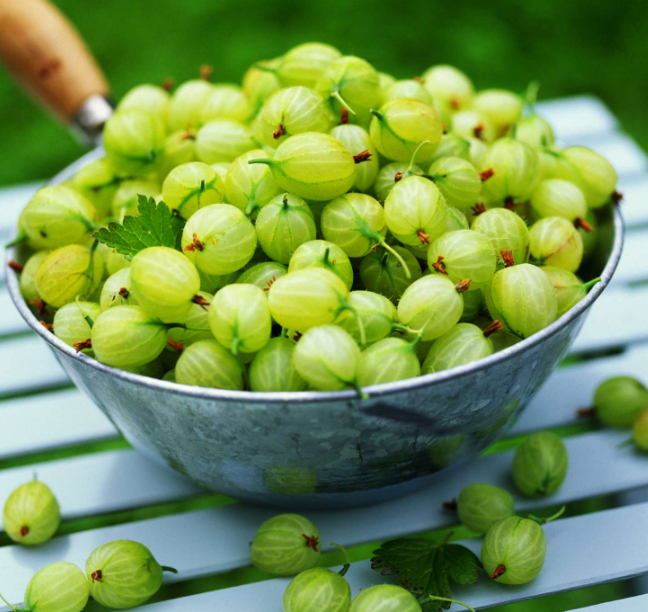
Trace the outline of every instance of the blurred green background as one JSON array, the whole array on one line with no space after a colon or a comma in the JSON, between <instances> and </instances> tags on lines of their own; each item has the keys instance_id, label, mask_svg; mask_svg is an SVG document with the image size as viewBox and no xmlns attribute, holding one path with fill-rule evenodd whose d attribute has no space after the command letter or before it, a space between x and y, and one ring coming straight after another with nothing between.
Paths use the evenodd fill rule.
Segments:
<instances>
[{"instance_id":1,"label":"blurred green background","mask_svg":"<svg viewBox=\"0 0 648 612\"><path fill-rule=\"evenodd\" d=\"M625 128L648 149L648 114L645 109L648 98L648 14L645 3L637 0L592 0L588 2L557 0L506 0L445 2L414 0L400 5L386 0L302 2L295 0L185 0L112 0L98 3L85 0L56 0L56 4L75 22L110 79L117 99L132 86L144 82L160 83L167 75L179 81L196 76L201 63L213 64L215 81L240 81L245 68L256 60L278 56L297 43L316 39L339 47L344 53L364 56L379 69L403 78L417 75L434 63L452 63L469 73L477 87L501 86L521 91L535 78L541 82L540 99L588 92L601 97L620 118ZM44 115L0 70L0 130L3 154L0 166L0 185L49 177L83 152L66 130Z\"/></svg>"}]
</instances>

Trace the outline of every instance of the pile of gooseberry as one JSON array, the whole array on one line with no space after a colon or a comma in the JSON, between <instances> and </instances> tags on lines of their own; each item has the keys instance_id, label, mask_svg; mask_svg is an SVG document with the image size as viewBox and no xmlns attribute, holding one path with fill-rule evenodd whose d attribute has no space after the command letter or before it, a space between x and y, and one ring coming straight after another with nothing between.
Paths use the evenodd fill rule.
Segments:
<instances>
[{"instance_id":1,"label":"pile of gooseberry","mask_svg":"<svg viewBox=\"0 0 648 612\"><path fill-rule=\"evenodd\" d=\"M105 156L86 165L64 184L44 187L29 201L20 216L17 240L27 247L24 263L15 262L22 294L57 338L107 365L167 381L229 390L282 391L358 389L457 367L488 356L537 333L577 304L598 279L578 277L583 262L597 250L599 210L617 197L615 169L601 155L583 146L558 147L551 126L534 111L535 87L524 96L498 88L475 92L471 79L452 66L434 65L417 78L397 80L359 57L345 56L327 44L305 43L274 60L256 62L245 74L241 86L196 78L171 91L152 85L138 85L124 96L104 128ZM138 216L140 195L163 202L184 225L178 247L153 244L134 253L96 241L97 229Z\"/></svg>"}]
</instances>

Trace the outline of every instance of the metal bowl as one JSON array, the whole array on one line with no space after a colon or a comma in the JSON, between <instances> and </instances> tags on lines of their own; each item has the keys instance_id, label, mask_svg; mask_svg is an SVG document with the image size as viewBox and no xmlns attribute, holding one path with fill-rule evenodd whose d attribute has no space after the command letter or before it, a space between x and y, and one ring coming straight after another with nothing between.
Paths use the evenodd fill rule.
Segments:
<instances>
[{"instance_id":1,"label":"metal bowl","mask_svg":"<svg viewBox=\"0 0 648 612\"><path fill-rule=\"evenodd\" d=\"M361 401L355 391L279 393L232 391L182 385L133 374L105 365L63 343L41 325L20 296L17 274L8 269L7 281L12 300L27 323L47 343L68 375L106 414L134 447L205 487L248 502L285 507L341 508L382 501L427 485L444 470L476 457L512 424L567 351L584 322L589 309L609 283L622 253L623 223L617 208L610 205L597 213L600 238L596 258L588 263L587 275L602 279L579 304L539 333L485 359L446 371L367 388L370 398ZM94 151L51 181L60 184L80 167L101 153ZM21 259L15 249L8 249L7 258Z\"/></svg>"}]
</instances>

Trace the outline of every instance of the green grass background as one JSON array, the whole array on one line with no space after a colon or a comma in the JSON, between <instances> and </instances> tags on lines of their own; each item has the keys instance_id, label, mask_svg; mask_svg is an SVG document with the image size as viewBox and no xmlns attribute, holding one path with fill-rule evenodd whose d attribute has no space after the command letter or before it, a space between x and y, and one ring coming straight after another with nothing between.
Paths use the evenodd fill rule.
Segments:
<instances>
[{"instance_id":1,"label":"green grass background","mask_svg":"<svg viewBox=\"0 0 648 612\"><path fill-rule=\"evenodd\" d=\"M600 96L620 118L625 128L648 149L648 9L642 0L526 0L462 0L455 2L432 0L411 0L406 3L378 0L355 2L336 0L305 1L289 0L112 0L103 3L84 0L55 0L62 10L75 22L110 79L117 99L132 86L144 82L160 83L167 74L178 81L195 76L201 63L214 65L214 80L239 81L246 67L258 59L278 56L297 43L316 39L336 45L345 53L362 55L378 68L404 78L417 75L434 63L453 63L471 75L477 87L501 86L521 91L532 78L541 81L541 99L588 92ZM0 185L49 177L83 152L66 130L48 118L0 70Z\"/></svg>"}]
</instances>

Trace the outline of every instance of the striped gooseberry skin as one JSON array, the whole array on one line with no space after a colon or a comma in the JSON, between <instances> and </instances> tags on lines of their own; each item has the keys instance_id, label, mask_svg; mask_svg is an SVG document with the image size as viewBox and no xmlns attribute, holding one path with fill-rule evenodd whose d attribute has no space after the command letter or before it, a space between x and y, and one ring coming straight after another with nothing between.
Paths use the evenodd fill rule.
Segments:
<instances>
[{"instance_id":1,"label":"striped gooseberry skin","mask_svg":"<svg viewBox=\"0 0 648 612\"><path fill-rule=\"evenodd\" d=\"M321 325L309 329L299 340L296 346L293 362L299 374L313 388L324 391L334 391L349 388L355 384L360 356L360 350L356 342L350 334L337 325Z\"/></svg>"},{"instance_id":2,"label":"striped gooseberry skin","mask_svg":"<svg viewBox=\"0 0 648 612\"><path fill-rule=\"evenodd\" d=\"M545 265L555 266L573 272L577 271L583 259L584 248L583 241L579 232L570 221L561 217L546 217L537 221L531 227L529 232L530 242L530 253L532 257L540 261Z\"/></svg>"},{"instance_id":3,"label":"striped gooseberry skin","mask_svg":"<svg viewBox=\"0 0 648 612\"><path fill-rule=\"evenodd\" d=\"M216 340L205 339L197 341L185 348L178 361L175 368L175 376L178 383L183 384L231 390L242 390L244 386L242 365L233 355Z\"/></svg>"},{"instance_id":4,"label":"striped gooseberry skin","mask_svg":"<svg viewBox=\"0 0 648 612\"><path fill-rule=\"evenodd\" d=\"M459 518L465 526L479 534L485 534L495 522L510 517L514 515L514 500L508 491L493 485L482 483L472 483L462 489L457 499L457 510Z\"/></svg>"},{"instance_id":5,"label":"striped gooseberry skin","mask_svg":"<svg viewBox=\"0 0 648 612\"><path fill-rule=\"evenodd\" d=\"M196 133L195 147L197 159L209 165L220 162L231 162L241 155L250 150L257 148L257 144L252 136L248 127L236 121L228 119L215 119L204 124Z\"/></svg>"},{"instance_id":6,"label":"striped gooseberry skin","mask_svg":"<svg viewBox=\"0 0 648 612\"><path fill-rule=\"evenodd\" d=\"M383 295L371 291L357 290L349 293L349 302L353 310L343 314L337 324L350 333L357 342L361 342L361 336L358 326L358 317L362 320L365 336L365 343L369 345L386 337L392 332L397 318L397 312L393 303Z\"/></svg>"},{"instance_id":7,"label":"striped gooseberry skin","mask_svg":"<svg viewBox=\"0 0 648 612\"><path fill-rule=\"evenodd\" d=\"M494 126L485 114L473 108L456 111L452 116L451 121L452 132L461 137L467 139L474 136L484 143L489 144L493 143L497 139L496 131Z\"/></svg>"},{"instance_id":8,"label":"striped gooseberry skin","mask_svg":"<svg viewBox=\"0 0 648 612\"><path fill-rule=\"evenodd\" d=\"M357 191L364 192L368 191L374 184L380 168L380 162L378 153L373 144L368 133L363 127L352 124L342 124L335 127L329 131L329 134L341 142L350 153L354 156L358 155L368 150L370 154L369 158L361 163L356 164L353 187Z\"/></svg>"},{"instance_id":9,"label":"striped gooseberry skin","mask_svg":"<svg viewBox=\"0 0 648 612\"><path fill-rule=\"evenodd\" d=\"M282 191L276 183L269 167L261 164L247 164L250 159L267 158L271 157L267 152L261 149L253 149L236 158L227 170L225 182L226 201L249 215L259 208L263 207Z\"/></svg>"},{"instance_id":10,"label":"striped gooseberry skin","mask_svg":"<svg viewBox=\"0 0 648 612\"><path fill-rule=\"evenodd\" d=\"M348 612L421 612L421 606L413 595L405 589L399 586L386 584L373 586L360 592L353 600Z\"/></svg>"},{"instance_id":11,"label":"striped gooseberry skin","mask_svg":"<svg viewBox=\"0 0 648 612\"><path fill-rule=\"evenodd\" d=\"M253 565L262 570L278 576L293 576L311 568L316 565L320 555L320 533L316 526L305 517L295 514L280 514L266 521L258 528L250 547L250 554Z\"/></svg>"},{"instance_id":12,"label":"striped gooseberry skin","mask_svg":"<svg viewBox=\"0 0 648 612\"><path fill-rule=\"evenodd\" d=\"M474 103L474 108L484 114L494 127L497 135L502 136L508 133L511 129L521 118L524 104L522 98L518 95L512 92L502 89L490 89L481 91L475 96Z\"/></svg>"},{"instance_id":13,"label":"striped gooseberry skin","mask_svg":"<svg viewBox=\"0 0 648 612\"><path fill-rule=\"evenodd\" d=\"M570 221L574 221L578 218L583 218L587 215L588 209L584 194L577 185L569 181L558 179L546 179L541 181L532 193L530 201L534 213L541 218L555 216L564 218Z\"/></svg>"},{"instance_id":14,"label":"striped gooseberry skin","mask_svg":"<svg viewBox=\"0 0 648 612\"><path fill-rule=\"evenodd\" d=\"M196 161L195 144L195 137L194 132L190 129L184 129L173 132L166 137L157 170L158 180L163 181L174 168L180 165Z\"/></svg>"},{"instance_id":15,"label":"striped gooseberry skin","mask_svg":"<svg viewBox=\"0 0 648 612\"><path fill-rule=\"evenodd\" d=\"M286 193L275 197L262 208L256 220L255 230L259 244L268 257L282 264L288 264L293 254L298 247L305 243L315 239L317 230L313 215L307 203L301 197Z\"/></svg>"},{"instance_id":16,"label":"striped gooseberry skin","mask_svg":"<svg viewBox=\"0 0 648 612\"><path fill-rule=\"evenodd\" d=\"M497 264L497 257L495 249L489 238L481 233L466 229L444 233L432 243L428 251L428 265L433 272L446 274L450 280L456 284L465 279L470 279L470 285L467 291L477 291L485 287L492 280Z\"/></svg>"},{"instance_id":17,"label":"striped gooseberry skin","mask_svg":"<svg viewBox=\"0 0 648 612\"><path fill-rule=\"evenodd\" d=\"M556 293L558 310L557 311L557 317L561 316L583 299L587 294L587 284L583 283L582 280L573 273L558 267L550 266L542 266L541 269L549 276Z\"/></svg>"},{"instance_id":18,"label":"striped gooseberry skin","mask_svg":"<svg viewBox=\"0 0 648 612\"><path fill-rule=\"evenodd\" d=\"M558 489L565 479L568 468L568 455L564 443L556 436L547 432L537 432L527 437L515 452L513 464L513 479L517 488L524 494L530 497L538 497L551 495Z\"/></svg>"},{"instance_id":19,"label":"striped gooseberry skin","mask_svg":"<svg viewBox=\"0 0 648 612\"><path fill-rule=\"evenodd\" d=\"M444 276L435 274L422 277L407 288L399 301L397 310L400 322L415 330L422 330L422 340L427 341L440 337L457 324L463 312L463 298L454 283Z\"/></svg>"},{"instance_id":20,"label":"striped gooseberry skin","mask_svg":"<svg viewBox=\"0 0 648 612\"><path fill-rule=\"evenodd\" d=\"M301 245L296 249L291 258L289 263L288 270L290 272L312 267L318 267L326 269L335 273L342 279L346 286L350 289L353 283L354 277L354 271L348 256L340 247L331 242L323 240L312 240Z\"/></svg>"},{"instance_id":21,"label":"striped gooseberry skin","mask_svg":"<svg viewBox=\"0 0 648 612\"><path fill-rule=\"evenodd\" d=\"M341 575L327 568L311 568L300 573L290 582L283 596L283 612L347 612L351 601L351 590L347 582Z\"/></svg>"},{"instance_id":22,"label":"striped gooseberry skin","mask_svg":"<svg viewBox=\"0 0 648 612\"><path fill-rule=\"evenodd\" d=\"M502 250L511 250L514 264L526 263L529 256L529 245L530 241L528 227L522 218L512 211L504 208L492 208L475 217L471 229L488 237L499 255Z\"/></svg>"},{"instance_id":23,"label":"striped gooseberry skin","mask_svg":"<svg viewBox=\"0 0 648 612\"><path fill-rule=\"evenodd\" d=\"M408 98L398 98L389 101L382 105L378 111L371 111L374 115L371 121L369 131L373 144L383 156L392 161L409 162L421 144L415 159L420 163L424 165L429 164L432 156L441 139L443 132L442 124L435 110L429 105L419 100Z\"/></svg>"},{"instance_id":24,"label":"striped gooseberry skin","mask_svg":"<svg viewBox=\"0 0 648 612\"><path fill-rule=\"evenodd\" d=\"M560 162L557 167L557 177L572 181L580 188L585 196L588 207L592 209L598 208L606 204L610 199L617 186L618 178L617 173L609 161L595 151L583 146L573 146L559 151Z\"/></svg>"},{"instance_id":25,"label":"striped gooseberry skin","mask_svg":"<svg viewBox=\"0 0 648 612\"><path fill-rule=\"evenodd\" d=\"M166 346L168 326L146 312L139 306L122 305L113 307L102 312L94 322L91 333L92 347L96 359L108 365L119 367L133 367L145 365L160 355Z\"/></svg>"},{"instance_id":26,"label":"striped gooseberry skin","mask_svg":"<svg viewBox=\"0 0 648 612\"><path fill-rule=\"evenodd\" d=\"M444 122L448 121L456 111L470 106L474 98L474 88L472 82L466 74L453 66L440 64L431 67L422 74L424 87L429 91Z\"/></svg>"},{"instance_id":27,"label":"striped gooseberry skin","mask_svg":"<svg viewBox=\"0 0 648 612\"><path fill-rule=\"evenodd\" d=\"M182 324L187 327L171 327L168 331L168 339L172 340L181 344L185 347L190 345L199 340L209 339L213 339L213 335L210 328L209 323L208 308L206 311L206 305L211 304L214 298L213 294L203 291L199 291L197 295L204 300L199 304L193 302L188 312L178 318L175 322Z\"/></svg>"},{"instance_id":28,"label":"striped gooseberry skin","mask_svg":"<svg viewBox=\"0 0 648 612\"><path fill-rule=\"evenodd\" d=\"M73 346L75 342L83 342L91 337L91 328L86 318L87 315L93 322L99 316L102 310L99 304L92 302L84 302L80 301L67 304L62 307L55 313L53 321L53 332L57 337L70 346Z\"/></svg>"},{"instance_id":29,"label":"striped gooseberry skin","mask_svg":"<svg viewBox=\"0 0 648 612\"><path fill-rule=\"evenodd\" d=\"M255 285L242 283L228 285L217 292L209 308L208 316L211 329L214 336L225 348L230 349L235 355L239 352L250 353L255 353L266 345L270 338L272 325L268 301L262 289Z\"/></svg>"},{"instance_id":30,"label":"striped gooseberry skin","mask_svg":"<svg viewBox=\"0 0 648 612\"><path fill-rule=\"evenodd\" d=\"M372 344L362 352L358 367L358 383L361 387L397 381L419 376L421 372L421 367L413 344L401 338L389 337L380 340Z\"/></svg>"},{"instance_id":31,"label":"striped gooseberry skin","mask_svg":"<svg viewBox=\"0 0 648 612\"><path fill-rule=\"evenodd\" d=\"M104 266L102 257L92 250L80 245L67 245L50 252L44 258L36 271L34 282L37 295L49 305L55 308L59 308L74 301L77 297L82 300L86 300L97 288L103 276Z\"/></svg>"},{"instance_id":32,"label":"striped gooseberry skin","mask_svg":"<svg viewBox=\"0 0 648 612\"><path fill-rule=\"evenodd\" d=\"M447 211L447 204L440 191L432 181L418 176L410 176L399 181L392 189L386 199L384 208L386 224L394 236L402 243L406 245L418 246L431 241L444 233Z\"/></svg>"},{"instance_id":33,"label":"striped gooseberry skin","mask_svg":"<svg viewBox=\"0 0 648 612\"><path fill-rule=\"evenodd\" d=\"M272 158L251 160L247 163L260 163L269 165L277 184L286 191L308 200L321 201L329 201L347 192L355 181L355 162L352 156L342 143L328 134L313 132L307 132L290 137L277 148Z\"/></svg>"},{"instance_id":34,"label":"striped gooseberry skin","mask_svg":"<svg viewBox=\"0 0 648 612\"><path fill-rule=\"evenodd\" d=\"M98 213L93 204L85 197L72 188L62 185L45 186L38 190L22 211L21 216L22 225L27 237L29 246L34 249L53 249L72 244L83 243L87 238Z\"/></svg>"},{"instance_id":35,"label":"striped gooseberry skin","mask_svg":"<svg viewBox=\"0 0 648 612\"><path fill-rule=\"evenodd\" d=\"M277 60L277 64L274 68L275 73L284 87L301 85L307 87L313 88L318 80L328 67L343 55L335 47L321 43L303 43L292 48L281 58Z\"/></svg>"},{"instance_id":36,"label":"striped gooseberry skin","mask_svg":"<svg viewBox=\"0 0 648 612\"><path fill-rule=\"evenodd\" d=\"M103 606L112 609L129 609L143 604L158 591L162 583L163 570L149 549L141 543L129 540L117 540L99 546L91 553L86 562L85 569L92 597Z\"/></svg>"},{"instance_id":37,"label":"striped gooseberry skin","mask_svg":"<svg viewBox=\"0 0 648 612\"><path fill-rule=\"evenodd\" d=\"M200 162L191 162L175 167L166 177L162 186L162 194L164 202L172 209L177 211L184 219L189 219L196 211L205 206L212 204L223 202L225 195L225 186L219 175L207 164Z\"/></svg>"},{"instance_id":38,"label":"striped gooseberry skin","mask_svg":"<svg viewBox=\"0 0 648 612\"><path fill-rule=\"evenodd\" d=\"M531 146L538 148L553 147L555 140L554 132L550 124L544 119L538 115L534 114L525 117L518 121L515 134L517 139Z\"/></svg>"},{"instance_id":39,"label":"striped gooseberry skin","mask_svg":"<svg viewBox=\"0 0 648 612\"><path fill-rule=\"evenodd\" d=\"M2 522L5 532L14 542L24 545L39 545L51 539L56 532L61 522L59 503L47 484L34 480L18 487L12 492L5 503L3 511Z\"/></svg>"},{"instance_id":40,"label":"striped gooseberry skin","mask_svg":"<svg viewBox=\"0 0 648 612\"><path fill-rule=\"evenodd\" d=\"M483 185L483 192L493 202L503 202L510 198L517 202L526 198L534 189L540 177L537 153L534 149L523 143L511 138L502 138L493 144L487 153L481 170L492 169L494 173Z\"/></svg>"},{"instance_id":41,"label":"striped gooseberry skin","mask_svg":"<svg viewBox=\"0 0 648 612\"><path fill-rule=\"evenodd\" d=\"M434 341L422 366L422 373L426 374L440 371L463 365L490 355L494 352L491 340L485 336L483 330L470 323L459 323L449 331Z\"/></svg>"},{"instance_id":42,"label":"striped gooseberry skin","mask_svg":"<svg viewBox=\"0 0 648 612\"><path fill-rule=\"evenodd\" d=\"M288 273L288 269L285 265L272 261L256 264L244 270L235 280L236 284L246 283L254 285L262 289L267 297L271 288L275 281Z\"/></svg>"},{"instance_id":43,"label":"striped gooseberry skin","mask_svg":"<svg viewBox=\"0 0 648 612\"><path fill-rule=\"evenodd\" d=\"M540 572L544 563L546 552L546 537L541 527L534 520L513 516L501 520L493 524L487 532L482 545L481 558L484 568L492 579L503 584L514 585L526 584L535 578Z\"/></svg>"},{"instance_id":44,"label":"striped gooseberry skin","mask_svg":"<svg viewBox=\"0 0 648 612\"><path fill-rule=\"evenodd\" d=\"M192 262L177 250L167 247L150 247L140 251L133 257L130 268L131 274L131 290L139 305L148 313L166 322L173 322L178 317L188 312L192 304L192 300L200 289L200 278L198 272Z\"/></svg>"},{"instance_id":45,"label":"striped gooseberry skin","mask_svg":"<svg viewBox=\"0 0 648 612\"><path fill-rule=\"evenodd\" d=\"M30 302L35 298L39 298L35 282L36 274L40 265L50 252L49 250L39 250L29 257L25 263L19 278L19 286L21 294L25 301Z\"/></svg>"},{"instance_id":46,"label":"striped gooseberry skin","mask_svg":"<svg viewBox=\"0 0 648 612\"><path fill-rule=\"evenodd\" d=\"M248 121L251 115L252 111L251 105L243 91L239 86L228 84L213 85L210 95L206 99L202 112L201 118L203 123L218 118L225 118L244 123Z\"/></svg>"},{"instance_id":47,"label":"striped gooseberry skin","mask_svg":"<svg viewBox=\"0 0 648 612\"><path fill-rule=\"evenodd\" d=\"M254 122L253 127L255 137L263 144L274 149L291 136L301 133L310 132L327 132L331 126L331 115L330 110L323 97L312 89L302 86L293 86L278 91L273 94L265 101Z\"/></svg>"},{"instance_id":48,"label":"striped gooseberry skin","mask_svg":"<svg viewBox=\"0 0 648 612\"><path fill-rule=\"evenodd\" d=\"M394 250L401 256L406 263L410 272L410 278L407 277L406 272L401 263L394 255L386 251L371 253L363 258L360 264L360 277L365 287L369 290L382 295L395 302L400 298L407 288L415 281L422 277L421 269L415 256L403 247L395 246Z\"/></svg>"},{"instance_id":49,"label":"striped gooseberry skin","mask_svg":"<svg viewBox=\"0 0 648 612\"><path fill-rule=\"evenodd\" d=\"M482 188L482 181L479 174L473 165L468 161L459 157L446 157L435 160L428 170L428 174L434 177L434 182L445 198L448 205L463 209L471 207L478 201Z\"/></svg>"},{"instance_id":50,"label":"striped gooseberry skin","mask_svg":"<svg viewBox=\"0 0 648 612\"><path fill-rule=\"evenodd\" d=\"M249 382L251 391L303 391L307 385L306 381L300 376L294 366L293 359L296 344L287 338L283 337L277 337L271 339L255 356L249 367Z\"/></svg>"},{"instance_id":51,"label":"striped gooseberry skin","mask_svg":"<svg viewBox=\"0 0 648 612\"><path fill-rule=\"evenodd\" d=\"M74 564L67 562L56 562L43 568L35 574L29 582L25 592L23 606L31 612L80 612L85 608L89 598L90 590L89 584L82 570Z\"/></svg>"},{"instance_id":52,"label":"striped gooseberry skin","mask_svg":"<svg viewBox=\"0 0 648 612\"><path fill-rule=\"evenodd\" d=\"M433 107L434 107L434 102L431 95L422 83L414 79L404 79L396 81L389 86L383 95L383 102L398 98L412 98L417 99Z\"/></svg>"},{"instance_id":53,"label":"striped gooseberry skin","mask_svg":"<svg viewBox=\"0 0 648 612\"><path fill-rule=\"evenodd\" d=\"M185 130L187 127L197 129L202 123L202 114L206 103L213 91L213 85L209 82L203 79L194 79L181 84L174 92L168 104L168 114L167 118L169 131Z\"/></svg>"},{"instance_id":54,"label":"striped gooseberry skin","mask_svg":"<svg viewBox=\"0 0 648 612\"><path fill-rule=\"evenodd\" d=\"M642 382L633 377L625 376L613 376L599 384L594 393L593 403L596 410L597 417L605 426L620 428L628 428L632 426L636 419L648 405L648 390Z\"/></svg>"},{"instance_id":55,"label":"striped gooseberry skin","mask_svg":"<svg viewBox=\"0 0 648 612\"><path fill-rule=\"evenodd\" d=\"M337 319L349 297L349 291L343 280L332 271L313 267L291 272L276 281L269 293L269 305L272 318L284 328L297 330L303 332L314 326L332 323Z\"/></svg>"},{"instance_id":56,"label":"striped gooseberry skin","mask_svg":"<svg viewBox=\"0 0 648 612\"><path fill-rule=\"evenodd\" d=\"M557 313L557 299L551 280L543 270L531 264L525 263L500 270L494 276L491 284L487 286L485 294L487 307L493 320L501 320L505 330L521 338L526 338L546 327L556 319Z\"/></svg>"},{"instance_id":57,"label":"striped gooseberry skin","mask_svg":"<svg viewBox=\"0 0 648 612\"><path fill-rule=\"evenodd\" d=\"M339 246L350 257L362 257L368 254L383 238L386 233L385 217L383 208L378 201L369 195L357 193L348 193L333 200L327 204L322 213L321 222L321 229L325 239Z\"/></svg>"},{"instance_id":58,"label":"striped gooseberry skin","mask_svg":"<svg viewBox=\"0 0 648 612\"><path fill-rule=\"evenodd\" d=\"M257 237L254 226L241 210L229 204L214 204L198 210L184 227L181 244L184 254L195 266L205 274L222 276L242 269L253 258L257 244Z\"/></svg>"}]
</instances>

